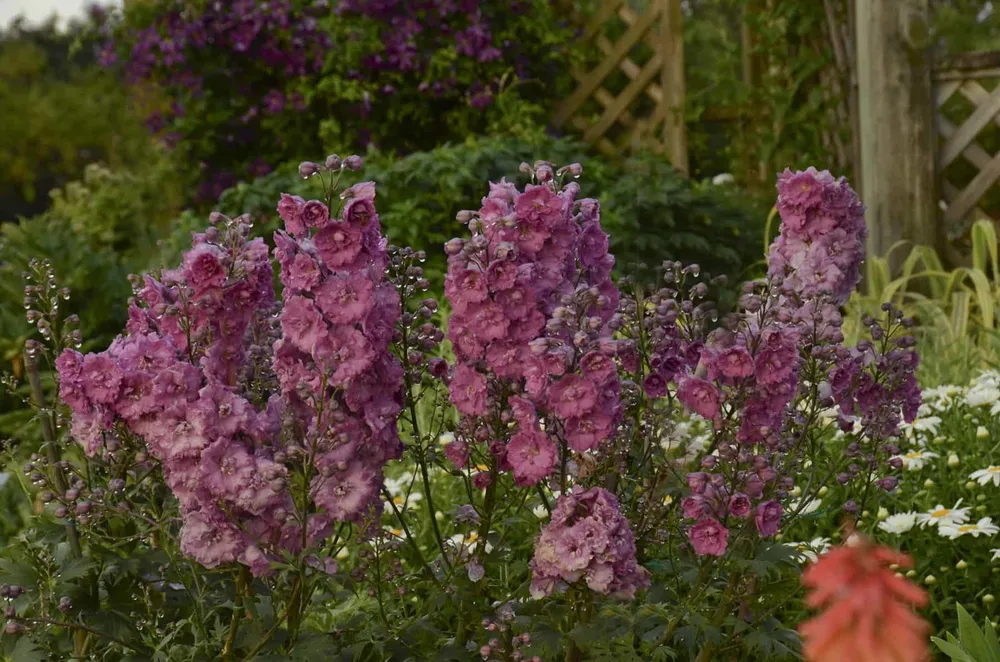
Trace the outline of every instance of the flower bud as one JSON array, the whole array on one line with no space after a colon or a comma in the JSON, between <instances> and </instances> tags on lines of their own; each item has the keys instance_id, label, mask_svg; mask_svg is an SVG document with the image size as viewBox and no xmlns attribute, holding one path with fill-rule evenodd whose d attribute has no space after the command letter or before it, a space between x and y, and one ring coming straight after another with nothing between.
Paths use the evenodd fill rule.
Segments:
<instances>
[{"instance_id":1,"label":"flower bud","mask_svg":"<svg viewBox=\"0 0 1000 662\"><path fill-rule=\"evenodd\" d=\"M363 161L361 157L357 155L350 155L344 162L345 167L353 171L357 171L360 170L363 164Z\"/></svg>"},{"instance_id":2,"label":"flower bud","mask_svg":"<svg viewBox=\"0 0 1000 662\"><path fill-rule=\"evenodd\" d=\"M310 162L301 162L298 168L299 176L304 179L308 179L317 173L320 167L316 163Z\"/></svg>"},{"instance_id":3,"label":"flower bud","mask_svg":"<svg viewBox=\"0 0 1000 662\"><path fill-rule=\"evenodd\" d=\"M335 154L330 154L326 159L324 165L329 170L339 170L343 167L343 162L339 155Z\"/></svg>"}]
</instances>

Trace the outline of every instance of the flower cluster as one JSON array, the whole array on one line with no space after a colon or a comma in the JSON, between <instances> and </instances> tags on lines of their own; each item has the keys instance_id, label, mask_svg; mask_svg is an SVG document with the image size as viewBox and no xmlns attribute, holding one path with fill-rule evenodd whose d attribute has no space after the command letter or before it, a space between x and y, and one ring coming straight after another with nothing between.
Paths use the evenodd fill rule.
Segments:
<instances>
[{"instance_id":1,"label":"flower cluster","mask_svg":"<svg viewBox=\"0 0 1000 662\"><path fill-rule=\"evenodd\" d=\"M723 555L731 526L752 526L760 536L774 536L787 509L801 513L813 500L782 503L794 488L793 474L801 467L805 420L792 407L798 396L823 400L825 406L839 404L843 425L850 426L857 415L872 447L850 446L848 456L865 458L870 468L854 463L854 476L870 476L892 448L884 445L887 438L898 433L900 417L911 421L920 400L914 374L916 359L910 336L897 337L896 330L909 324L897 315L885 329L872 321L869 325L878 346L866 341L851 349L842 346L840 308L858 283L866 233L863 206L845 180L811 169L801 172L787 171L779 176L777 208L782 218L781 233L769 249L767 281L746 283L740 301L740 311L724 319L721 327L704 336L703 312L695 303L706 291L705 283L687 284L698 268L665 263L666 286L654 302L653 352L647 357L650 373L643 383L647 397L671 395L670 381L675 384L676 399L688 410L714 423L716 453L702 460L703 471L689 474L687 481L691 494L681 502L685 518L694 521L687 535L697 554ZM819 397L801 378L807 365L809 378L817 383ZM879 485L888 491L895 487L895 477L879 478Z\"/></svg>"},{"instance_id":2,"label":"flower cluster","mask_svg":"<svg viewBox=\"0 0 1000 662\"><path fill-rule=\"evenodd\" d=\"M115 423L143 439L151 455L161 463L166 481L181 504L183 520L181 548L208 567L238 560L262 573L269 563L255 538L279 522L289 507L288 498L277 488L286 470L274 459L271 445L280 427L278 402L256 400L249 394L254 371L253 348L244 342L248 336L267 337L267 312L274 302L271 267L267 248L261 239L247 241L249 226L239 220L197 235L180 268L163 272L160 281L147 275L129 309L128 335L118 337L104 353L83 355L68 349L57 360L61 397L73 411L72 434L90 456L117 447Z\"/></svg>"},{"instance_id":3,"label":"flower cluster","mask_svg":"<svg viewBox=\"0 0 1000 662\"><path fill-rule=\"evenodd\" d=\"M532 571L531 594L537 599L551 594L559 587L583 580L590 589L601 594L631 599L637 590L649 586L649 572L637 564L634 538L627 520L620 512L617 498L602 488L583 489L577 485L571 491L562 495L552 514L552 519L536 540L534 557L531 563Z\"/></svg>"},{"instance_id":4,"label":"flower cluster","mask_svg":"<svg viewBox=\"0 0 1000 662\"><path fill-rule=\"evenodd\" d=\"M367 181L345 191L342 218L334 219L325 203L283 195L277 209L287 229L274 235L283 286L281 321L282 336L274 346L274 366L285 406L295 414L293 436L319 472L311 477L310 496L322 510L309 518L309 534L325 538L334 522L354 519L378 499L384 463L402 451L395 420L402 408L403 367L388 349L400 312L400 298L394 286L384 280L388 259L386 240L382 236L374 202L375 184Z\"/></svg>"},{"instance_id":5,"label":"flower cluster","mask_svg":"<svg viewBox=\"0 0 1000 662\"><path fill-rule=\"evenodd\" d=\"M463 212L474 236L468 240L454 239L448 243L449 265L444 290L454 310L448 330L458 362L449 386L453 403L470 425L484 431L492 415L508 410L516 429L508 444L491 445L503 468L511 468L519 485L533 485L551 474L559 455L553 436L579 453L595 448L612 434L619 411L620 385L614 358L618 344L611 339L611 321L618 302L618 291L609 276L615 259L608 252L608 238L600 227L598 202L592 199L574 200L579 187L573 182L560 189L557 179L580 168L572 165L554 174L551 164L540 162L530 169L538 182L521 192L505 180L493 185L478 213Z\"/></svg>"},{"instance_id":6,"label":"flower cluster","mask_svg":"<svg viewBox=\"0 0 1000 662\"><path fill-rule=\"evenodd\" d=\"M179 269L165 271L159 280L147 275L131 305L127 334L118 338L104 353L84 355L68 349L58 358L61 397L73 411L72 433L90 456L114 449L121 434L138 436L163 468L164 478L182 507L181 549L207 567L238 561L262 575L281 551L300 552L328 537L335 522L354 520L378 500L383 464L402 450L394 422L401 408L402 368L388 349L399 313L399 298L393 286L383 282L388 257L374 206L374 184L365 183L348 190L342 218L333 219L326 203L283 196L278 208L288 231L275 236L284 289L280 307L275 300L269 250L261 239L249 240L249 223L212 214L214 222L223 224L196 236ZM289 483L303 484L308 498L291 496Z\"/></svg>"}]
</instances>

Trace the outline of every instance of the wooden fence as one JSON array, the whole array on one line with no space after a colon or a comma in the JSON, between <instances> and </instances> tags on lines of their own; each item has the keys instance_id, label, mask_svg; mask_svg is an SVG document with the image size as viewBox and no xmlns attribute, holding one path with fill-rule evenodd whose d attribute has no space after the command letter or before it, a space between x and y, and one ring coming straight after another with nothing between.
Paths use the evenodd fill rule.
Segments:
<instances>
[{"instance_id":1,"label":"wooden fence","mask_svg":"<svg viewBox=\"0 0 1000 662\"><path fill-rule=\"evenodd\" d=\"M624 0L604 0L585 26L582 40L598 48L602 57L591 69L573 71L577 87L557 109L553 123L557 126L568 126L580 132L585 140L610 156L616 156L640 145L657 150L665 150L674 166L684 172L688 172L688 154L683 112L685 85L681 0L649 0L647 8L639 13ZM617 74L623 74L627 83L622 86L612 84ZM620 32L625 31L614 41L609 36Z\"/></svg>"},{"instance_id":2,"label":"wooden fence","mask_svg":"<svg viewBox=\"0 0 1000 662\"><path fill-rule=\"evenodd\" d=\"M984 200L997 192L991 190L1000 178L1000 145L995 134L1000 130L1000 52L981 52L961 55L939 64L934 70L936 121L939 138L938 167L941 201L946 226L968 219L989 218L996 220L1000 208ZM960 169L965 176L958 180L950 173ZM987 146L997 150L994 154Z\"/></svg>"}]
</instances>

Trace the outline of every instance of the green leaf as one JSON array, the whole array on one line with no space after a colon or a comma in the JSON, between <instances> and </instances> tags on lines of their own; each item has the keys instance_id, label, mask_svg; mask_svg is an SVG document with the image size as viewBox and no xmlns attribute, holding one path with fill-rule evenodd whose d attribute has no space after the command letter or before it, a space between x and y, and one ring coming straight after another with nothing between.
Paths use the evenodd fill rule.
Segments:
<instances>
[{"instance_id":1,"label":"green leaf","mask_svg":"<svg viewBox=\"0 0 1000 662\"><path fill-rule=\"evenodd\" d=\"M11 654L11 662L44 662L47 656L44 650L39 647L28 636L23 636L17 642Z\"/></svg>"},{"instance_id":2,"label":"green leaf","mask_svg":"<svg viewBox=\"0 0 1000 662\"><path fill-rule=\"evenodd\" d=\"M931 641L954 662L976 662L960 646L947 642L936 637L931 637Z\"/></svg>"},{"instance_id":3,"label":"green leaf","mask_svg":"<svg viewBox=\"0 0 1000 662\"><path fill-rule=\"evenodd\" d=\"M995 650L991 651L982 632L962 605L957 605L959 628L959 635L962 646L972 657L977 662L997 662L997 656L1000 652Z\"/></svg>"}]
</instances>

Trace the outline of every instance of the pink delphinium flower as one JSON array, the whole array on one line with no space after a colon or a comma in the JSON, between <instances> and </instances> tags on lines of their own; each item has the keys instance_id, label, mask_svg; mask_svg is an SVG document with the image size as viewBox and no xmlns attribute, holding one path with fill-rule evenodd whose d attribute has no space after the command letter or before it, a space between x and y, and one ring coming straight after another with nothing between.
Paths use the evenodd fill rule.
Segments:
<instances>
[{"instance_id":1,"label":"pink delphinium flower","mask_svg":"<svg viewBox=\"0 0 1000 662\"><path fill-rule=\"evenodd\" d=\"M755 518L756 527L761 536L769 537L775 535L778 531L783 513L783 509L780 503L774 500L770 500L760 504L757 508Z\"/></svg>"},{"instance_id":2,"label":"pink delphinium flower","mask_svg":"<svg viewBox=\"0 0 1000 662\"><path fill-rule=\"evenodd\" d=\"M527 430L514 434L506 448L506 458L512 467L515 481L518 485L527 486L534 485L550 475L558 459L558 449L555 443L544 433L534 430Z\"/></svg>"},{"instance_id":3,"label":"pink delphinium flower","mask_svg":"<svg viewBox=\"0 0 1000 662\"><path fill-rule=\"evenodd\" d=\"M710 382L696 377L684 377L679 383L677 393L678 400L691 411L709 420L715 420L720 416L721 394L718 388Z\"/></svg>"},{"instance_id":4,"label":"pink delphinium flower","mask_svg":"<svg viewBox=\"0 0 1000 662\"><path fill-rule=\"evenodd\" d=\"M714 518L707 516L703 516L688 530L688 538L696 554L701 555L722 556L726 551L728 535L728 530Z\"/></svg>"},{"instance_id":5,"label":"pink delphinium flower","mask_svg":"<svg viewBox=\"0 0 1000 662\"><path fill-rule=\"evenodd\" d=\"M636 562L634 538L627 520L620 513L617 499L601 487L584 490L577 485L571 492L562 494L552 514L552 520L542 531L536 541L534 557L531 562L532 572L531 595L537 599L551 594L559 584L571 584L582 580L588 588L598 593L631 600L636 591L649 586L649 573Z\"/></svg>"},{"instance_id":6,"label":"pink delphinium flower","mask_svg":"<svg viewBox=\"0 0 1000 662\"><path fill-rule=\"evenodd\" d=\"M615 312L619 294L609 277L614 260L607 252L607 235L601 231L597 201L575 199L579 188L574 182L561 188L541 165L536 184L529 185L523 192L505 180L492 184L478 212L462 212L469 220L472 239L454 239L444 246L449 258L444 290L453 308L448 333L457 358L455 373L449 384L452 401L465 417L486 416L489 405L500 406L485 395L509 390L532 402L536 421L521 424L517 433L538 434L537 421L560 423L549 430L575 451L593 450L612 435L620 415L619 397L620 387L614 358L617 345L608 322ZM513 450L523 449L528 437L521 437ZM503 445L492 445L491 452L503 452Z\"/></svg>"}]
</instances>

